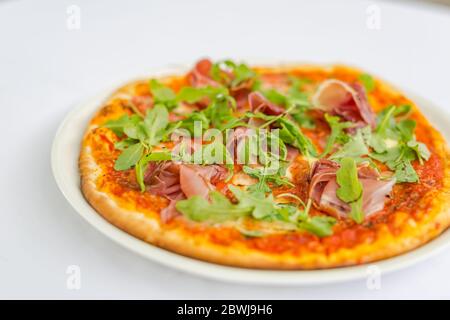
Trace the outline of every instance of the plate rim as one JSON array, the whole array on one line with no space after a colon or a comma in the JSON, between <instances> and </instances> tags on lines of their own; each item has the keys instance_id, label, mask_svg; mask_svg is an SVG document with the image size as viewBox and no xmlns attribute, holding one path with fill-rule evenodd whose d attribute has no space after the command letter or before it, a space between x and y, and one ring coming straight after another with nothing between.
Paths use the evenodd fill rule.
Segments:
<instances>
[{"instance_id":1,"label":"plate rim","mask_svg":"<svg viewBox=\"0 0 450 320\"><path fill-rule=\"evenodd\" d=\"M450 246L450 228L445 231L435 239L409 252L390 258L362 265L316 270L266 270L242 268L216 264L181 255L158 247L134 237L110 223L106 220L91 207L82 194L79 184L79 174L68 178L64 174L64 166L75 165L78 173L78 157L82 138L87 127L87 122L106 99L122 84L139 79L180 73L187 69L187 65L173 65L163 68L155 69L146 76L136 77L127 81L123 81L98 95L79 104L68 112L58 127L52 142L51 155L51 162L52 172L59 189L75 211L80 215L91 225L107 237L127 249L159 264L181 271L205 278L221 281L244 284L261 285L296 286L310 286L330 284L360 280L373 273L375 266L377 272L385 274L409 267L434 256ZM400 90L423 108L430 109L437 113L447 114L445 110L438 107L428 100L413 94L408 90ZM61 163L60 158L64 152L62 147L69 145L72 149L75 143L77 157L71 160L75 163ZM68 131L70 124L78 124L80 132L73 134L79 139L71 137ZM438 128L448 142L449 134L443 128ZM295 64L294 61L287 64Z\"/></svg>"}]
</instances>

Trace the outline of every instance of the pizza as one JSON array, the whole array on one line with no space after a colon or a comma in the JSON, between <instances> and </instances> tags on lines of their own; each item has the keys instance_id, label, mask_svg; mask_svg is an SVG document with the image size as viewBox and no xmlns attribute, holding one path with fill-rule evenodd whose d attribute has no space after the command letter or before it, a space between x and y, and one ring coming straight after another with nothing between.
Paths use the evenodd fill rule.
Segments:
<instances>
[{"instance_id":1,"label":"pizza","mask_svg":"<svg viewBox=\"0 0 450 320\"><path fill-rule=\"evenodd\" d=\"M416 104L401 92L377 77L352 67L337 65L250 66L229 60L217 61L202 58L185 73L131 82L116 90L100 107L89 123L83 139L79 161L82 193L94 209L109 222L132 235L151 244L179 254L210 262L239 267L267 269L319 269L364 264L405 253L433 239L448 228L450 221L450 173L449 150L444 138L426 119Z\"/></svg>"}]
</instances>

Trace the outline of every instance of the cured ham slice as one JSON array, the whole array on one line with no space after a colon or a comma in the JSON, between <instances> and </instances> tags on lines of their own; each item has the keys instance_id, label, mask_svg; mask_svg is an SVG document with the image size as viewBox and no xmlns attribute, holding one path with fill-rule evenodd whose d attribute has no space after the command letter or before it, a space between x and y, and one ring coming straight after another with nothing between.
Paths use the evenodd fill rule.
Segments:
<instances>
[{"instance_id":1,"label":"cured ham slice","mask_svg":"<svg viewBox=\"0 0 450 320\"><path fill-rule=\"evenodd\" d=\"M357 83L351 84L335 79L330 79L321 83L316 92L312 98L313 105L317 108L322 110L328 113L340 116L346 120L354 122L356 128L365 127L363 126L369 125L374 129L376 125L375 114L369 105L364 87Z\"/></svg>"},{"instance_id":2,"label":"cured ham slice","mask_svg":"<svg viewBox=\"0 0 450 320\"><path fill-rule=\"evenodd\" d=\"M287 146L287 156L286 160L291 162L292 161L296 159L300 154L299 150L296 148L289 146Z\"/></svg>"},{"instance_id":3,"label":"cured ham slice","mask_svg":"<svg viewBox=\"0 0 450 320\"><path fill-rule=\"evenodd\" d=\"M278 115L282 114L285 110L285 109L271 102L262 95L261 93L257 92L253 92L248 95L248 100L251 111L255 112L259 112L263 113L267 115Z\"/></svg>"},{"instance_id":4,"label":"cured ham slice","mask_svg":"<svg viewBox=\"0 0 450 320\"><path fill-rule=\"evenodd\" d=\"M147 110L152 108L153 106L153 98L149 95L145 96L136 96L132 97L131 101L142 114L145 114Z\"/></svg>"},{"instance_id":5,"label":"cured ham slice","mask_svg":"<svg viewBox=\"0 0 450 320\"><path fill-rule=\"evenodd\" d=\"M226 178L228 174L228 170L218 165L210 165L206 166L179 164L169 161L157 163L155 162L150 163L145 174L144 179L147 186L147 191L153 194L165 197L170 200L169 205L161 211L161 219L166 223L178 215L175 205L177 201L191 196L198 195L207 199L210 191L215 190L214 184Z\"/></svg>"},{"instance_id":6,"label":"cured ham slice","mask_svg":"<svg viewBox=\"0 0 450 320\"><path fill-rule=\"evenodd\" d=\"M198 195L206 199L207 199L210 192L215 189L212 183L225 179L227 175L227 170L224 168L217 165L202 166L196 165L180 165L180 185L181 189L186 197L190 197L196 195Z\"/></svg>"},{"instance_id":7,"label":"cured ham slice","mask_svg":"<svg viewBox=\"0 0 450 320\"><path fill-rule=\"evenodd\" d=\"M180 171L180 166L172 162L167 161L159 163L155 162L150 162L145 173L144 177L144 181L147 186L147 190L151 193L156 195L163 196L171 200L178 199L182 193L179 181Z\"/></svg>"},{"instance_id":8,"label":"cured ham slice","mask_svg":"<svg viewBox=\"0 0 450 320\"><path fill-rule=\"evenodd\" d=\"M188 80L191 86L196 87L200 87L211 86L216 87L220 85L219 83L212 79L210 75L213 64L209 59L203 59L199 61L188 75Z\"/></svg>"},{"instance_id":9,"label":"cured ham slice","mask_svg":"<svg viewBox=\"0 0 450 320\"><path fill-rule=\"evenodd\" d=\"M350 211L350 206L337 197L336 192L339 186L336 181L336 173L339 168L339 164L329 160L323 159L316 162L313 167L311 175L311 180L309 190L309 195L313 201L315 207L321 210L337 217L346 218ZM387 196L390 194L395 183L395 179L384 180L380 180L380 176L376 170L366 166L362 166L358 168L358 176L363 188L363 202L362 206L365 217L367 217L382 210Z\"/></svg>"}]
</instances>

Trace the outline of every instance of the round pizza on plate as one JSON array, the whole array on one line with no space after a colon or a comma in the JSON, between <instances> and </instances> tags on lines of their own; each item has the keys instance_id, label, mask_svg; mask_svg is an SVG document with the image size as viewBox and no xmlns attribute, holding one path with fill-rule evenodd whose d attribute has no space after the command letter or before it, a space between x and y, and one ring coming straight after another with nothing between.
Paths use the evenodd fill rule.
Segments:
<instances>
[{"instance_id":1,"label":"round pizza on plate","mask_svg":"<svg viewBox=\"0 0 450 320\"><path fill-rule=\"evenodd\" d=\"M83 139L79 163L82 190L88 202L109 222L138 238L160 247L183 255L216 263L240 267L274 269L319 269L367 263L405 253L431 240L448 228L450 221L450 173L449 150L443 136L429 124L413 101L385 82L355 68L340 65L328 66L305 65L253 67L227 60L215 62L203 58L186 73L128 83L113 93L92 118Z\"/></svg>"}]
</instances>

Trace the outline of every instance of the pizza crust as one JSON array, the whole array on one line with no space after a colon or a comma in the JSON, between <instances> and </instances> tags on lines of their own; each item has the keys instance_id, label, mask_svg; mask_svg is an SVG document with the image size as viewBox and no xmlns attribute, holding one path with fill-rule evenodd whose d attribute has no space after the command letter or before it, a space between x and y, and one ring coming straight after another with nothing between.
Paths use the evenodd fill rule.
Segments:
<instances>
[{"instance_id":1,"label":"pizza crust","mask_svg":"<svg viewBox=\"0 0 450 320\"><path fill-rule=\"evenodd\" d=\"M96 183L101 171L93 156L89 145L83 143L80 155L79 164L81 179L81 189L87 201L108 221L117 227L138 238L151 244L186 256L224 265L249 268L270 269L316 269L346 266L367 263L395 256L414 249L436 237L450 226L450 153L445 141L436 130L432 129L430 133L442 148L438 152L445 162L444 167L445 172L443 188L434 196L431 204L432 208L427 214L425 218L418 223L411 217L406 217L403 222L405 225L401 230L400 234L393 235L386 225L383 231L377 233L377 238L373 242L360 244L352 248L341 248L331 253L321 252L305 252L305 254L294 255L289 253L270 253L247 247L242 243L235 243L231 246L221 245L210 240L206 236L199 234L192 235L181 227L169 228L160 221L158 214L150 215L124 208L110 196L106 193L99 190ZM129 89L133 85L129 84L116 92L114 96ZM87 133L94 129L92 125L88 128Z\"/></svg>"}]
</instances>

